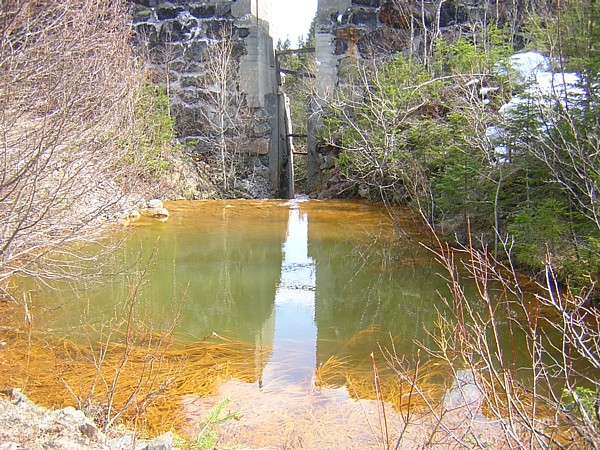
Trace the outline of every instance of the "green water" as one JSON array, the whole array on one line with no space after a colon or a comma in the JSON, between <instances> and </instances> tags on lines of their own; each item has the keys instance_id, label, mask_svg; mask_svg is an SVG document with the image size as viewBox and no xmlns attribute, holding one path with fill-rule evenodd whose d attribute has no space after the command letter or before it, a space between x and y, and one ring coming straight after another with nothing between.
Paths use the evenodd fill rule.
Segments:
<instances>
[{"instance_id":1,"label":"green water","mask_svg":"<svg viewBox=\"0 0 600 450\"><path fill-rule=\"evenodd\" d=\"M370 365L369 354L393 343L399 356L414 358L417 341L427 344L437 316L436 307L444 310L438 294L447 292L443 271L429 251L419 244L418 230L407 211L399 211L401 220L394 225L388 212L380 205L346 201L295 201L219 201L175 202L167 205L172 215L166 223L145 219L130 225L124 248L113 256L113 276L108 276L98 285L82 285L79 289L42 293L46 307L42 322L51 330L77 330L81 324L101 324L114 320L141 272L145 271L139 297L142 319L158 328L167 326L179 310L177 336L192 342L216 334L250 342L268 355L256 361L259 377L257 384L262 388L275 380L295 383L310 380L318 366L333 357L359 365Z\"/></svg>"}]
</instances>

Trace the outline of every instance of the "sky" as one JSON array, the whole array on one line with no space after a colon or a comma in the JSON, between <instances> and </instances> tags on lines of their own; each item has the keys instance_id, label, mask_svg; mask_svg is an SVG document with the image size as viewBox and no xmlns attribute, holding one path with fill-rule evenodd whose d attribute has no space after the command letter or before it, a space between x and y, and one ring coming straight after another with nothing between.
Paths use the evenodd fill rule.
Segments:
<instances>
[{"instance_id":1,"label":"sky","mask_svg":"<svg viewBox=\"0 0 600 450\"><path fill-rule=\"evenodd\" d=\"M270 12L271 18L271 34L276 44L279 38L283 41L288 37L294 48L298 41L298 36L303 35L306 37L312 20L316 12L317 6L317 0L271 0L271 8Z\"/></svg>"}]
</instances>

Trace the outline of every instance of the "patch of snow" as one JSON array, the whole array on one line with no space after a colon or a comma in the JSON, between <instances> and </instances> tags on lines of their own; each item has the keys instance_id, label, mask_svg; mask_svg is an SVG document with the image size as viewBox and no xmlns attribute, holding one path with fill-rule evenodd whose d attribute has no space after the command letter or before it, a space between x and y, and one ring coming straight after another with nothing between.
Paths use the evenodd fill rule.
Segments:
<instances>
[{"instance_id":1,"label":"patch of snow","mask_svg":"<svg viewBox=\"0 0 600 450\"><path fill-rule=\"evenodd\" d=\"M540 121L539 131L543 133L546 129L543 123L543 116L547 114L553 114L553 109L557 104L576 106L585 94L584 90L580 86L580 76L576 73L564 72L550 72L550 59L541 53L531 52L525 52L512 55L508 61L508 65L517 73L517 81L526 87L523 94L514 96L511 100L500 108L499 112L504 121L519 120L519 114L525 110L531 114L530 118L536 118ZM506 155L508 150L505 141L506 134L502 125L498 125L488 128L486 135L498 155Z\"/></svg>"},{"instance_id":2,"label":"patch of snow","mask_svg":"<svg viewBox=\"0 0 600 450\"><path fill-rule=\"evenodd\" d=\"M505 137L505 133L503 128L498 126L489 126L486 131L486 137L491 144L495 146L499 145L503 142Z\"/></svg>"},{"instance_id":3,"label":"patch of snow","mask_svg":"<svg viewBox=\"0 0 600 450\"><path fill-rule=\"evenodd\" d=\"M563 97L566 93L569 98L577 98L585 93L583 89L579 87L580 79L579 75L575 73L561 73L541 72L536 74L535 83L530 86L527 90L529 94L545 97Z\"/></svg>"},{"instance_id":4,"label":"patch of snow","mask_svg":"<svg viewBox=\"0 0 600 450\"><path fill-rule=\"evenodd\" d=\"M500 88L496 86L490 87L485 86L481 88L479 92L482 97L483 97L489 94L489 93L497 91Z\"/></svg>"},{"instance_id":5,"label":"patch of snow","mask_svg":"<svg viewBox=\"0 0 600 450\"><path fill-rule=\"evenodd\" d=\"M519 112L526 106L535 107L535 103L534 99L520 96L515 96L507 103L502 106L499 110L500 114L504 120L509 120L516 117Z\"/></svg>"},{"instance_id":6,"label":"patch of snow","mask_svg":"<svg viewBox=\"0 0 600 450\"><path fill-rule=\"evenodd\" d=\"M524 84L535 80L537 73L549 71L550 67L550 60L546 56L536 52L525 52L512 55L509 59L508 64L511 69L516 72L518 82ZM503 73L501 69L500 73Z\"/></svg>"}]
</instances>

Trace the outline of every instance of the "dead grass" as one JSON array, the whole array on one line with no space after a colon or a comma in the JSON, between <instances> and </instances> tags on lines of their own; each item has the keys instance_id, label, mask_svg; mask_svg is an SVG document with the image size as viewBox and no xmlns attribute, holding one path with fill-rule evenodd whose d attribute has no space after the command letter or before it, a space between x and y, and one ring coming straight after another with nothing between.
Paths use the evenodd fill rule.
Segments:
<instances>
[{"instance_id":1,"label":"dead grass","mask_svg":"<svg viewBox=\"0 0 600 450\"><path fill-rule=\"evenodd\" d=\"M382 400L393 405L387 413L391 430L397 430L403 423L402 411L412 401L412 408L424 407L411 394L410 384L390 374L382 363L382 398L378 397L374 384L372 371L345 359L330 358L316 370L313 378L307 385L289 384L284 380L272 382L268 394L257 387L262 368L257 366L256 360L268 360L270 349L258 350L254 344L212 335L201 341L189 343L165 333L145 332L126 337L126 328L87 331L96 338L93 343L82 343L36 332L25 325L15 326L20 318L18 307L5 303L3 307L4 326L0 330L0 341L7 343L0 349L0 390L19 387L35 402L48 407L59 408L70 405L80 407L102 424L107 416L107 407L114 412L124 409L118 420L143 433L155 435L172 429L183 435L192 436L213 406L226 397L233 400L232 408L242 414L241 421L222 425L223 438L232 443L262 446L284 441L286 448L310 448L318 442L331 443L321 448L383 448L380 437L383 433L376 419ZM419 382L429 385L430 401L439 403L443 395L443 386L437 382L443 371L442 367L427 364L420 368ZM7 318L12 318L12 324L8 326Z\"/></svg>"},{"instance_id":2,"label":"dead grass","mask_svg":"<svg viewBox=\"0 0 600 450\"><path fill-rule=\"evenodd\" d=\"M156 434L172 429L182 432L180 425L185 422L185 409L182 404L186 396L206 397L215 394L221 381L233 378L249 382L257 378L254 362L258 350L251 344L216 336L203 341L185 344L163 334L153 333L137 334L127 345L123 336L115 332L108 341L101 339L91 345L53 337L45 337L14 327L6 327L1 334L0 340L5 343L0 352L0 390L19 387L35 402L47 407L60 408L70 405L79 407L103 425L107 408L117 411L126 406L121 418L129 426L150 434ZM128 354L124 363L124 353Z\"/></svg>"}]
</instances>

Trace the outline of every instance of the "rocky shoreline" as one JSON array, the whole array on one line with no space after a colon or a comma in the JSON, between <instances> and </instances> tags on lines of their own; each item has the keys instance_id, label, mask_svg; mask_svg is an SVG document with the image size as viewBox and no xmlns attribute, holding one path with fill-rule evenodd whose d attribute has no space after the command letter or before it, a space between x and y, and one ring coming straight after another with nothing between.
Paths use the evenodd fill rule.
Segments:
<instances>
[{"instance_id":1,"label":"rocky shoreline","mask_svg":"<svg viewBox=\"0 0 600 450\"><path fill-rule=\"evenodd\" d=\"M17 389L13 389L6 391L0 392L0 450L46 450L50 449L77 450L178 450L174 434L169 432L151 440L139 440L133 431L117 427L105 435L83 412L71 407L55 410L49 410L36 405Z\"/></svg>"}]
</instances>

